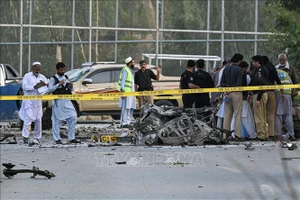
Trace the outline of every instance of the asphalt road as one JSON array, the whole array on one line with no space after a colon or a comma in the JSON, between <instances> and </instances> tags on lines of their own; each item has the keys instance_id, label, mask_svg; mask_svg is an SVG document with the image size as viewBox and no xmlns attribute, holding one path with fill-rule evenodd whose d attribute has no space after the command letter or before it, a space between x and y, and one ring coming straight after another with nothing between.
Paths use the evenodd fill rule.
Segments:
<instances>
[{"instance_id":1,"label":"asphalt road","mask_svg":"<svg viewBox=\"0 0 300 200\"><path fill-rule=\"evenodd\" d=\"M38 167L42 170L46 169L54 173L57 177L50 179L38 176L34 179L30 178L31 174L19 174L10 180L1 173L1 199L300 199L300 141L296 142L298 149L291 151L279 147L278 143L271 142L267 143L255 143L255 150L245 150L244 145L211 146L201 147L143 147L131 146L89 147L85 145L77 146L68 146L53 148L28 147L24 145L0 145L1 151L1 163L13 162L16 169ZM115 164L123 161L127 164ZM295 158L287 160L281 158Z\"/></svg>"}]
</instances>

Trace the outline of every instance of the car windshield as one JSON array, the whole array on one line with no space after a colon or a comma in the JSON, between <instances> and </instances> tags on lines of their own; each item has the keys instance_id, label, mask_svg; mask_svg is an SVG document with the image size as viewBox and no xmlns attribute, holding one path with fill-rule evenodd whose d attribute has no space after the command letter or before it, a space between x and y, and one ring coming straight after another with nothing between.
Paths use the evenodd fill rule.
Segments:
<instances>
[{"instance_id":1,"label":"car windshield","mask_svg":"<svg viewBox=\"0 0 300 200\"><path fill-rule=\"evenodd\" d=\"M87 68L78 69L74 69L67 72L66 73L67 76L69 77L70 81L75 82L79 80L86 74L93 69L89 67L85 67Z\"/></svg>"}]
</instances>

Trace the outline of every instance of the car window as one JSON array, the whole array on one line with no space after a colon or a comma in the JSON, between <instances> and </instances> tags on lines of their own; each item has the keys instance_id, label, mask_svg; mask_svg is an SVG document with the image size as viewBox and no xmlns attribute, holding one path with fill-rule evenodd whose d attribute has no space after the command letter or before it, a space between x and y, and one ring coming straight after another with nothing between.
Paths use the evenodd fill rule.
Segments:
<instances>
[{"instance_id":1,"label":"car window","mask_svg":"<svg viewBox=\"0 0 300 200\"><path fill-rule=\"evenodd\" d=\"M118 82L120 75L121 69L117 70L114 70L113 73L114 73L113 77L113 81L111 82Z\"/></svg>"},{"instance_id":2,"label":"car window","mask_svg":"<svg viewBox=\"0 0 300 200\"><path fill-rule=\"evenodd\" d=\"M11 67L7 66L5 66L7 77L5 78L9 79L13 79L14 77L18 77L18 76Z\"/></svg>"},{"instance_id":3,"label":"car window","mask_svg":"<svg viewBox=\"0 0 300 200\"><path fill-rule=\"evenodd\" d=\"M92 83L94 84L107 83L111 83L111 79L112 81L111 76L112 72L110 71L101 71L93 73L87 77L92 79Z\"/></svg>"},{"instance_id":4,"label":"car window","mask_svg":"<svg viewBox=\"0 0 300 200\"><path fill-rule=\"evenodd\" d=\"M118 70L114 70L113 73L113 79L112 77L113 81L111 82L118 82L120 75L120 73L122 69L116 69ZM138 68L134 68L133 71L134 74L137 70L138 72Z\"/></svg>"},{"instance_id":5,"label":"car window","mask_svg":"<svg viewBox=\"0 0 300 200\"><path fill-rule=\"evenodd\" d=\"M93 69L85 68L81 68L83 69L74 69L69 71L65 73L72 82L75 82L79 80L91 70Z\"/></svg>"}]
</instances>

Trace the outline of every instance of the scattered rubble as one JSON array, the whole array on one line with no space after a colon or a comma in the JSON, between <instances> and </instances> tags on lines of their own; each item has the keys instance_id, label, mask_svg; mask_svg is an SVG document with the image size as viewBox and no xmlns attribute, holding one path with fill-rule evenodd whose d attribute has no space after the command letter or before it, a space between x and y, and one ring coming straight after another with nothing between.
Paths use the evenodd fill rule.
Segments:
<instances>
[{"instance_id":1,"label":"scattered rubble","mask_svg":"<svg viewBox=\"0 0 300 200\"><path fill-rule=\"evenodd\" d=\"M160 107L148 104L142 107L140 118L137 118L134 127L136 130L136 145L152 145L156 144L175 145L181 145L185 144L190 145L217 144L222 144L226 143L226 136L222 130L213 127L214 123L214 118L215 108L206 107L199 109L184 109L177 107Z\"/></svg>"},{"instance_id":2,"label":"scattered rubble","mask_svg":"<svg viewBox=\"0 0 300 200\"><path fill-rule=\"evenodd\" d=\"M5 134L4 133L3 138L0 139L0 144L17 144L17 142L16 138L14 134ZM13 140L12 142L9 138L12 138Z\"/></svg>"},{"instance_id":3,"label":"scattered rubble","mask_svg":"<svg viewBox=\"0 0 300 200\"><path fill-rule=\"evenodd\" d=\"M3 168L3 173L6 177L10 178L14 177L14 175L21 173L33 173L33 176L32 174L31 178L35 178L38 175L44 176L48 178L49 179L53 177L55 177L55 175L51 172L47 170L45 170L43 171L38 168L34 166L33 167L32 169L12 169L16 166L11 163L4 163L2 164L5 168L4 170Z\"/></svg>"},{"instance_id":4,"label":"scattered rubble","mask_svg":"<svg viewBox=\"0 0 300 200\"><path fill-rule=\"evenodd\" d=\"M255 149L252 145L252 143L248 143L250 144L244 144L245 146L245 150L254 150Z\"/></svg>"}]
</instances>

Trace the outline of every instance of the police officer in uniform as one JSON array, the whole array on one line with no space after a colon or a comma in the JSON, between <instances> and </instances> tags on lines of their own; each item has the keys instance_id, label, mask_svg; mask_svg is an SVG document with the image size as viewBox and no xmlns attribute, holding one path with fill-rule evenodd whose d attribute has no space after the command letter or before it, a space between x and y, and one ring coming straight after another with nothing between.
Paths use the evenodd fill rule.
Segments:
<instances>
[{"instance_id":1,"label":"police officer in uniform","mask_svg":"<svg viewBox=\"0 0 300 200\"><path fill-rule=\"evenodd\" d=\"M200 88L213 88L214 86L214 82L211 76L208 72L204 71L205 65L204 61L203 59L199 59L196 63L197 69L198 70L194 72L194 84ZM209 93L198 93L194 94L195 103L195 107L197 108L201 108L206 106L210 106L210 100Z\"/></svg>"},{"instance_id":2,"label":"police officer in uniform","mask_svg":"<svg viewBox=\"0 0 300 200\"><path fill-rule=\"evenodd\" d=\"M194 72L193 74L195 67L195 61L191 60L188 60L187 65L187 69L181 74L180 85L180 89L191 89L193 85L195 87L198 87L193 84L194 76ZM194 99L192 94L182 94L182 98L184 106L184 108L191 108L193 107Z\"/></svg>"}]
</instances>

